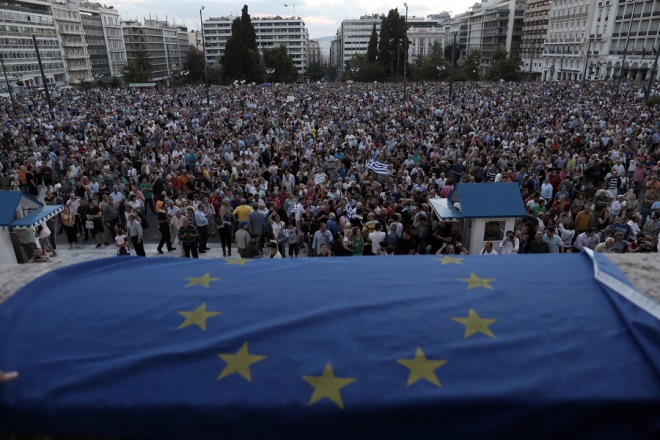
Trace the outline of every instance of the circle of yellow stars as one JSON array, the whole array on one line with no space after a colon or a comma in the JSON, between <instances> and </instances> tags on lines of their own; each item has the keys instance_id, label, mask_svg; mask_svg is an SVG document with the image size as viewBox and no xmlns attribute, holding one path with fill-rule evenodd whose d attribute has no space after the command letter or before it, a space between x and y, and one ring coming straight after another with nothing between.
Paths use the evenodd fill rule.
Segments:
<instances>
[{"instance_id":1,"label":"circle of yellow stars","mask_svg":"<svg viewBox=\"0 0 660 440\"><path fill-rule=\"evenodd\" d=\"M341 390L355 382L357 378L336 376L329 361L325 366L320 376L301 376L303 380L313 388L313 392L308 402L309 407L324 399L328 399L340 408L345 409L341 394ZM406 385L409 387L421 381L426 381L441 389L442 385L435 372L447 363L447 359L428 359L421 347L417 347L413 359L396 359L397 363L407 368L409 373ZM226 364L217 379L219 381L236 374L248 382L252 382L251 366L266 359L265 355L254 354L249 352L248 342L244 341L236 353L218 353L218 357ZM479 333L494 339L495 335L489 327L498 320L491 318L482 318L474 309L470 308L467 317L451 317L452 320L465 326L464 338L469 338ZM193 311L182 310L177 312L186 319L178 328L180 330L190 326L196 326L205 332L207 325L207 321L223 312L207 310L207 303L203 303ZM460 278L456 281L466 282L468 290L479 288L495 290L491 283L496 280L492 278L482 278L471 272L470 278ZM208 272L199 277L187 277L188 283L185 287L199 286L209 288L211 282L221 280L213 277ZM450 264L463 265L463 259L450 256L434 259L440 261L442 265ZM244 259L227 259L226 264L244 265L252 261Z\"/></svg>"}]
</instances>

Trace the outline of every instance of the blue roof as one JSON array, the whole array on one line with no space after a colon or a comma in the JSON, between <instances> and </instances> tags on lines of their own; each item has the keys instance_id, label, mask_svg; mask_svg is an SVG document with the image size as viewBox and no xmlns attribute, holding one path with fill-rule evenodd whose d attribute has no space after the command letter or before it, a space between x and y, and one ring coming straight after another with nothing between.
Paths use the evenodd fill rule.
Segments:
<instances>
[{"instance_id":1,"label":"blue roof","mask_svg":"<svg viewBox=\"0 0 660 440\"><path fill-rule=\"evenodd\" d=\"M439 220L446 221L458 221L462 216L459 210L453 206L453 203L449 199L443 198L432 198L434 199L429 199L429 203L434 211Z\"/></svg>"},{"instance_id":2,"label":"blue roof","mask_svg":"<svg viewBox=\"0 0 660 440\"><path fill-rule=\"evenodd\" d=\"M34 211L28 215L21 218L11 223L11 227L22 228L26 228L35 227L44 221L48 220L63 211L63 205L45 205Z\"/></svg>"},{"instance_id":3,"label":"blue roof","mask_svg":"<svg viewBox=\"0 0 660 440\"><path fill-rule=\"evenodd\" d=\"M463 218L492 218L523 217L526 213L518 183L462 183L456 185L449 198L452 202L458 200L460 203L460 211Z\"/></svg>"},{"instance_id":4,"label":"blue roof","mask_svg":"<svg viewBox=\"0 0 660 440\"><path fill-rule=\"evenodd\" d=\"M62 205L52 206L47 206L31 196L25 193L18 191L0 191L0 227L5 226L9 226L19 228L27 228L35 226L44 221L51 218L63 210ZM29 214L21 218L15 220L16 212L22 203L23 198L37 206L37 208Z\"/></svg>"}]
</instances>

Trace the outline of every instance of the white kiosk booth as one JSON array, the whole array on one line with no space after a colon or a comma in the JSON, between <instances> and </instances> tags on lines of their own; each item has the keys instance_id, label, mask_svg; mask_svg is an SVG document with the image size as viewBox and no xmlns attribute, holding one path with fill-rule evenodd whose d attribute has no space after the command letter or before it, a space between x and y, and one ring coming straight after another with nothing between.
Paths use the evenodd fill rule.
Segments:
<instances>
[{"instance_id":1,"label":"white kiosk booth","mask_svg":"<svg viewBox=\"0 0 660 440\"><path fill-rule=\"evenodd\" d=\"M0 264L17 264L17 252L21 251L12 237L17 229L31 229L59 214L63 209L62 205L45 205L31 196L22 192L16 191L0 191ZM58 231L52 231L54 235ZM32 258L31 254L28 258Z\"/></svg>"},{"instance_id":2,"label":"white kiosk booth","mask_svg":"<svg viewBox=\"0 0 660 440\"><path fill-rule=\"evenodd\" d=\"M492 242L495 250L499 253L501 249L500 244L507 230L514 230L515 218L522 217L526 214L518 183L461 183L456 186L447 199L441 198L430 199L429 203L438 218L443 221L456 223L453 229L460 234L463 246L469 250L470 254L477 254L484 246L484 242Z\"/></svg>"}]
</instances>

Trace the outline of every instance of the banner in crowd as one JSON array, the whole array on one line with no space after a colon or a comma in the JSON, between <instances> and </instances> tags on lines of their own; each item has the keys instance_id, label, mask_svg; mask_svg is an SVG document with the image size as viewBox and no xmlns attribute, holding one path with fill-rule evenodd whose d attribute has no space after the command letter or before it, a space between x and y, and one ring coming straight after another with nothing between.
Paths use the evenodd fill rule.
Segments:
<instances>
[{"instance_id":1,"label":"banner in crowd","mask_svg":"<svg viewBox=\"0 0 660 440\"><path fill-rule=\"evenodd\" d=\"M91 261L58 269L32 282L0 305L0 369L20 372L20 379L0 387L0 433L72 434L127 438L178 439L256 438L345 439L384 438L648 438L660 428L660 325L651 300L638 293L605 257L578 254L537 256L423 256L241 260L214 260L115 258Z\"/></svg>"}]
</instances>

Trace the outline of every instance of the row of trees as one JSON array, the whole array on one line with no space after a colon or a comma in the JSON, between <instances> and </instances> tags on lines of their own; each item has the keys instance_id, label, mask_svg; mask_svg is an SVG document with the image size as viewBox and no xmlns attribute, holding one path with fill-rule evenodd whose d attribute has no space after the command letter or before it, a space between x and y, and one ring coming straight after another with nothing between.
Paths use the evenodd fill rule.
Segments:
<instances>
[{"instance_id":1,"label":"row of trees","mask_svg":"<svg viewBox=\"0 0 660 440\"><path fill-rule=\"evenodd\" d=\"M407 37L406 21L395 8L382 18L380 32L373 26L366 54L355 55L347 64L344 78L360 81L389 81L402 79L406 67L408 79L415 81L448 80L453 63L454 79L458 81L467 81L484 79L514 81L522 79L524 75L520 69L520 60L507 54L504 49L494 50L487 71L481 72L482 53L473 49L463 57L459 57L460 50L451 46L443 47L436 41L427 55L417 57L413 64L406 66L410 42ZM224 56L215 63L208 65L205 73L203 53L192 46L187 53L186 76L179 79L184 82L203 83L205 74L209 83L231 83L235 81L261 82L291 82L296 80L297 72L292 58L284 45L263 50L263 58L259 53L255 32L246 4L239 18L232 23L232 33L226 44ZM126 66L123 73L126 82L146 82L150 79L153 69L146 53L138 53ZM306 76L311 80L334 79L336 74L334 69L314 63L307 67Z\"/></svg>"},{"instance_id":2,"label":"row of trees","mask_svg":"<svg viewBox=\"0 0 660 440\"><path fill-rule=\"evenodd\" d=\"M481 72L481 51L471 50L464 59L459 57L460 51L450 45L444 48L436 41L427 55L417 57L414 63L408 66L407 78L418 81L445 80L449 78L452 62L454 69L454 78L459 81L486 79L514 81L522 79L523 75L520 69L520 59L511 56L503 49L497 49L493 52L490 66L486 72ZM408 58L410 42L407 37L407 28L405 18L400 15L397 8L390 10L387 16L382 18L379 36L374 23L366 54L355 55L347 64L345 71L345 78L360 81L389 81L402 79Z\"/></svg>"},{"instance_id":3,"label":"row of trees","mask_svg":"<svg viewBox=\"0 0 660 440\"><path fill-rule=\"evenodd\" d=\"M218 59L217 63L209 64L205 70L205 62L203 52L193 47L189 49L185 68L186 76L180 78L181 81L193 83L203 82L206 72L208 83L231 83L235 81L243 81L261 83L265 81L278 82L291 82L296 80L297 71L292 58L284 46L279 46L262 50L264 57L260 56L256 40L256 34L249 15L247 5L244 5L241 16L233 21L231 36L226 43L224 56ZM144 82L149 82L154 68L146 53L139 52L125 65L123 72L125 83Z\"/></svg>"}]
</instances>

